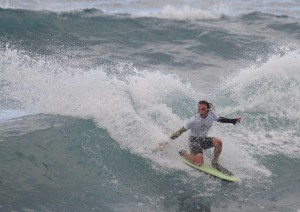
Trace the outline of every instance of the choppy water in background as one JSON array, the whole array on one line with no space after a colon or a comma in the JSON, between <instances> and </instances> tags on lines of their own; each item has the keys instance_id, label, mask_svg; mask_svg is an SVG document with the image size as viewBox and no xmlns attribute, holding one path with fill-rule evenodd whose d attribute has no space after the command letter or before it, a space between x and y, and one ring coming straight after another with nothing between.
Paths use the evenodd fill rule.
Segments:
<instances>
[{"instance_id":1,"label":"choppy water in background","mask_svg":"<svg viewBox=\"0 0 300 212\"><path fill-rule=\"evenodd\" d=\"M299 119L300 95L300 50L299 46L300 32L299 14L300 5L299 1L205 1L129 1L57 1L0 1L0 152L0 211L299 211L300 181L299 153L300 147ZM166 147L162 153L152 153L158 142L167 138L170 133L183 125L183 121L196 113L196 103L201 99L206 99L214 103L217 114L228 117L243 116L242 124L234 126L215 123L210 135L222 138L224 146L220 161L242 179L238 185L220 181L191 169L182 164L177 153L179 149L187 148L187 134L182 136ZM206 153L207 160L213 154L209 149Z\"/></svg>"}]
</instances>

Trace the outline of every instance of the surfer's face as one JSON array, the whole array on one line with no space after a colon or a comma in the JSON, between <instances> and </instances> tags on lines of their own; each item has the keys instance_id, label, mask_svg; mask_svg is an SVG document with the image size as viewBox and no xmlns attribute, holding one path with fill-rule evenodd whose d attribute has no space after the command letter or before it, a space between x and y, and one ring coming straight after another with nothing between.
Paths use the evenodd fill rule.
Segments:
<instances>
[{"instance_id":1,"label":"surfer's face","mask_svg":"<svg viewBox=\"0 0 300 212\"><path fill-rule=\"evenodd\" d=\"M208 114L208 112L207 105L205 104L198 104L198 112L202 118L206 118Z\"/></svg>"}]
</instances>

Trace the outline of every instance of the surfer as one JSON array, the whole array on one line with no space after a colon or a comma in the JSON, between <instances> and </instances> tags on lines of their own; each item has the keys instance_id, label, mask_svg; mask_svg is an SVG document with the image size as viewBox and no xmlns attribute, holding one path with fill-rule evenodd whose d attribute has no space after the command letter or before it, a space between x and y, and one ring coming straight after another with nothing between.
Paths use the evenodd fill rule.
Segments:
<instances>
[{"instance_id":1,"label":"surfer","mask_svg":"<svg viewBox=\"0 0 300 212\"><path fill-rule=\"evenodd\" d=\"M235 125L236 123L240 123L242 117L238 117L233 119L223 117L219 117L212 112L213 108L214 110L213 104L203 100L198 102L198 113L185 122L184 126L174 132L170 135L170 139L174 140L180 136L180 135L190 129L189 143L190 153L185 150L178 151L180 155L194 164L200 166L204 164L203 150L214 147L214 156L211 163L214 167L220 166L218 164L218 159L221 153L222 149L222 142L219 138L213 137L208 137L207 134L213 123L215 121L222 123L231 123ZM159 144L159 150L168 143L166 142Z\"/></svg>"}]
</instances>

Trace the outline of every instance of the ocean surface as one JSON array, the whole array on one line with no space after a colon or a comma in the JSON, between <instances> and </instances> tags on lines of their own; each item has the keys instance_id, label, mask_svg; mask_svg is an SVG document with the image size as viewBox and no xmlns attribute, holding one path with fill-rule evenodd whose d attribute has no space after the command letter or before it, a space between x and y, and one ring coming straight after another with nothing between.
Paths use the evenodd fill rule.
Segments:
<instances>
[{"instance_id":1,"label":"ocean surface","mask_svg":"<svg viewBox=\"0 0 300 212\"><path fill-rule=\"evenodd\" d=\"M224 0L197 1L193 0L118 0L114 1L104 0L42 0L1 0L0 5L0 211L19 211L23 212L47 211L106 211L150 212L199 211L226 212L245 211L300 212L300 2L296 0L266 0L262 1ZM153 152L159 142L167 140L170 133L183 126L184 121L197 113L197 102L204 99L214 103L216 115L232 118L242 116L242 124L235 125L215 123L208 135L223 139L223 149L219 162L242 180L238 183L230 183L211 177L184 165L177 154L180 149L188 149L188 132L172 142L160 152ZM205 151L205 159L209 162L214 152L210 149Z\"/></svg>"}]
</instances>

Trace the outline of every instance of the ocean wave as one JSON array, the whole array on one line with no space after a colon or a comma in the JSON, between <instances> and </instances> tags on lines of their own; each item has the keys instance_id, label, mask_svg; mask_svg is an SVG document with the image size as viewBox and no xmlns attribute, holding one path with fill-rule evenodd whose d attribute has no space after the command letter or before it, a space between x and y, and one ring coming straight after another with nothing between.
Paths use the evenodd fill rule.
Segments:
<instances>
[{"instance_id":1,"label":"ocean wave","mask_svg":"<svg viewBox=\"0 0 300 212\"><path fill-rule=\"evenodd\" d=\"M259 66L255 65L242 70L225 81L222 87L222 92L223 96L220 96L220 102L225 102L229 106L227 110L232 112L245 114L244 133L251 141L252 147L264 154L285 154L294 157L299 157L299 149L298 140L300 135L298 131L300 124L299 120L300 116L298 108L300 107L299 97L300 79L298 68L300 67L299 59L300 55L298 50L285 53L284 55L274 55L267 61ZM250 136L249 129L253 132Z\"/></svg>"},{"instance_id":2,"label":"ocean wave","mask_svg":"<svg viewBox=\"0 0 300 212\"><path fill-rule=\"evenodd\" d=\"M0 9L0 152L0 211L122 211L192 211L203 210L225 211L247 210L251 211L268 210L294 211L299 208L295 200L300 190L297 175L299 171L299 98L299 24L293 16L270 12L275 4L267 4L267 8L255 10L266 1L244 2L233 0L237 3L234 7L214 1L168 1L94 1L76 2L61 0L46 2L13 0L0 2L6 4L7 9ZM185 120L197 113L197 102L203 98L213 103L217 115L231 118L242 116L242 123L236 125L215 123L209 134L223 140L223 149L219 162L242 179L239 184L226 183L185 166L178 155L179 149L188 149L188 132L171 142L160 153L153 151L159 142L168 140L169 134L183 125ZM213 154L213 149L205 150L205 160L209 162ZM295 7L282 0L280 6ZM249 4L251 8L244 10Z\"/></svg>"},{"instance_id":3,"label":"ocean wave","mask_svg":"<svg viewBox=\"0 0 300 212\"><path fill-rule=\"evenodd\" d=\"M139 1L134 0L124 1L120 0L111 2L107 1L66 1L62 0L48 1L44 1L41 3L34 1L26 1L26 3L18 0L14 0L12 1L4 1L0 3L0 7L7 9L21 9L39 11L68 12L84 11L89 10L102 11L98 15L102 13L110 15L126 14L132 16L149 17L164 18L178 20L198 20L215 19L219 18L223 15L233 17L257 12L274 15L275 16L287 16L295 18L299 18L300 7L296 0L291 0L287 1L277 0L273 3L256 1L252 3L248 2L242 4L238 1L229 0L227 1L215 1L204 2L192 0L187 2L183 0L169 1L170 2L152 1L145 0Z\"/></svg>"},{"instance_id":4,"label":"ocean wave","mask_svg":"<svg viewBox=\"0 0 300 212\"><path fill-rule=\"evenodd\" d=\"M127 149L168 169L174 168L179 170L186 169L182 164L178 165L177 149L187 148L186 135L179 139L180 142L176 142L159 157L153 154L153 150L159 141L168 139L168 134L178 127L182 126L185 119L193 115L196 111L196 102L201 98L214 99L210 95L194 90L189 83L184 83L175 75L136 69L128 64L101 65L92 69L73 68L63 61L47 57L32 58L24 53L7 49L2 58L4 79L8 82L1 88L1 95L7 99L11 99L20 103L18 106L29 112L77 117L93 120L99 128L107 130L110 135L122 148ZM227 146L233 147L224 154L233 167L243 178L242 169L253 170L253 155L245 151L238 150L230 138L231 133L220 130L218 134L229 142ZM247 167L232 163L234 155L239 151L244 153L243 158L252 161ZM266 169L257 165L255 172L262 176L270 175ZM220 114L229 114L224 110L220 110ZM12 59L19 63L11 63ZM252 174L250 179L255 178Z\"/></svg>"}]
</instances>

